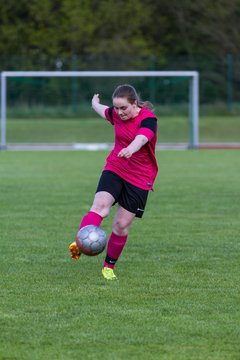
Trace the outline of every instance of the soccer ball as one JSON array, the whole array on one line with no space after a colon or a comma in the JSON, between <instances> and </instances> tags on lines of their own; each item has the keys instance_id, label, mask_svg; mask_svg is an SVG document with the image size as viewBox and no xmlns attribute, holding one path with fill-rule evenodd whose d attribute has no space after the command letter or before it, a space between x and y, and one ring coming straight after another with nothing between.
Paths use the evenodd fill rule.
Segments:
<instances>
[{"instance_id":1,"label":"soccer ball","mask_svg":"<svg viewBox=\"0 0 240 360\"><path fill-rule=\"evenodd\" d=\"M78 247L81 252L89 256L94 256L100 254L104 249L106 245L107 241L107 237L105 232L99 227L92 225L87 225L79 230L76 237L76 242Z\"/></svg>"}]
</instances>

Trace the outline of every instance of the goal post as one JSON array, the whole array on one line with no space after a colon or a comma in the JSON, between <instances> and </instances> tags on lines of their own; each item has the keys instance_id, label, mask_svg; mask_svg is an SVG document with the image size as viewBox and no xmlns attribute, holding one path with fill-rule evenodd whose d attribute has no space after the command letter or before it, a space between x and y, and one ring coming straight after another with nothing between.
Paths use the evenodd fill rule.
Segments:
<instances>
[{"instance_id":1,"label":"goal post","mask_svg":"<svg viewBox=\"0 0 240 360\"><path fill-rule=\"evenodd\" d=\"M107 77L136 77L149 78L153 77L178 78L189 78L189 120L190 124L189 145L188 147L195 149L199 147L199 75L197 71L3 71L1 74L1 138L0 149L6 149L7 147L6 131L7 109L7 79L10 78L43 77L58 77L81 78Z\"/></svg>"}]
</instances>

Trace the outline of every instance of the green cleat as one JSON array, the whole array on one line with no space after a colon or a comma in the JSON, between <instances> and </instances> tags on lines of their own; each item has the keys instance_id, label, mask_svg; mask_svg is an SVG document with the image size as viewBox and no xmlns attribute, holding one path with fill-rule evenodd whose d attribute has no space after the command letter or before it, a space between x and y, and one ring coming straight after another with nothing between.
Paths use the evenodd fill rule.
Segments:
<instances>
[{"instance_id":1,"label":"green cleat","mask_svg":"<svg viewBox=\"0 0 240 360\"><path fill-rule=\"evenodd\" d=\"M112 268L104 267L102 270L102 274L105 279L108 280L116 280L117 278L115 274L114 273Z\"/></svg>"}]
</instances>

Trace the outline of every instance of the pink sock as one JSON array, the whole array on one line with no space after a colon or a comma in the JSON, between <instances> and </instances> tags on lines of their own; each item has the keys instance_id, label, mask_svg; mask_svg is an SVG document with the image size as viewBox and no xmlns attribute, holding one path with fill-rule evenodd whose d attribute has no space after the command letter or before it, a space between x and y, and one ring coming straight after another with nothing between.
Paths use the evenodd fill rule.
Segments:
<instances>
[{"instance_id":1,"label":"pink sock","mask_svg":"<svg viewBox=\"0 0 240 360\"><path fill-rule=\"evenodd\" d=\"M103 219L100 215L92 211L89 211L83 218L80 224L79 229L83 228L84 226L91 225L100 226Z\"/></svg>"},{"instance_id":2,"label":"pink sock","mask_svg":"<svg viewBox=\"0 0 240 360\"><path fill-rule=\"evenodd\" d=\"M119 258L126 243L128 235L122 236L116 235L116 234L112 232L109 239L107 249L107 255L105 259L104 266L104 267L108 267L113 269L115 266L115 264L118 259Z\"/></svg>"}]
</instances>

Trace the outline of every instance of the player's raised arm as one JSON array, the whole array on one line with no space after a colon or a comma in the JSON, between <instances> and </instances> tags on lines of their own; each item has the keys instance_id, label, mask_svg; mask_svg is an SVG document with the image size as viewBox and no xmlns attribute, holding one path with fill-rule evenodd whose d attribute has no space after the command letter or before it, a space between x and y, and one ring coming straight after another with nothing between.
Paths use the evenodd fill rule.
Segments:
<instances>
[{"instance_id":1,"label":"player's raised arm","mask_svg":"<svg viewBox=\"0 0 240 360\"><path fill-rule=\"evenodd\" d=\"M98 114L102 117L106 119L105 112L105 110L109 107L101 104L100 103L99 94L94 94L93 98L92 99L92 107L95 111Z\"/></svg>"}]
</instances>

